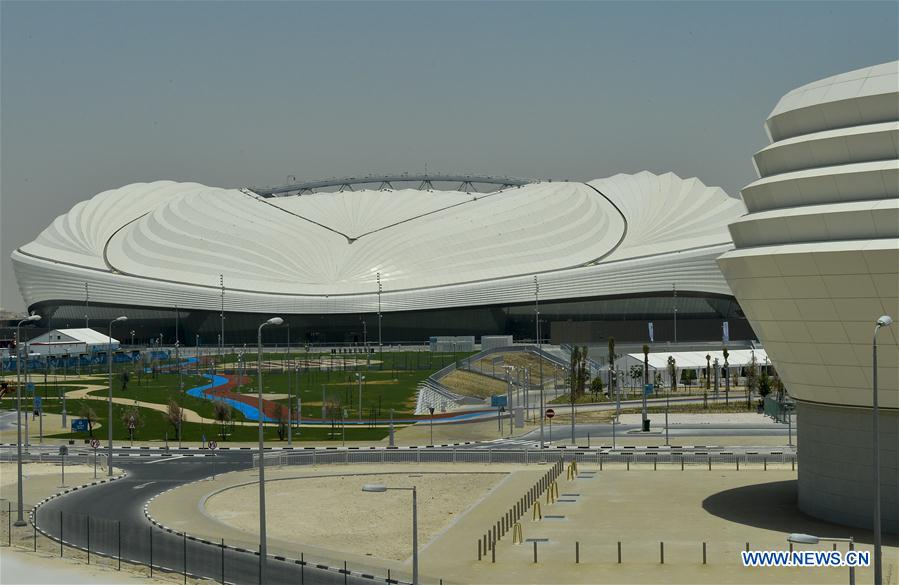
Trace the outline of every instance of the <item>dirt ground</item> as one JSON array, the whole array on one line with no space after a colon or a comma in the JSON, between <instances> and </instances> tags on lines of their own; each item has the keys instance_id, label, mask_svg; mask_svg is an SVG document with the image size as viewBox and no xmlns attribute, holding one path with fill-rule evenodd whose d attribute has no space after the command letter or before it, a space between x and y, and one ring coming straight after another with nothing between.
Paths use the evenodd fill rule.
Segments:
<instances>
[{"instance_id":1,"label":"dirt ground","mask_svg":"<svg viewBox=\"0 0 899 585\"><path fill-rule=\"evenodd\" d=\"M363 493L362 484L380 484L399 487L417 486L419 516L418 520L419 538L423 544L444 529L505 477L507 473L483 471L478 473L435 473L416 468L415 473L317 477L285 480L271 483L267 497L268 531L272 538L310 542L333 550L402 561L409 556L412 547L410 525L411 494L407 491L390 491L383 493ZM257 531L259 520L256 483L228 489L206 500L205 512L219 520L246 532ZM373 537L373 527L377 527L377 537Z\"/></svg>"}]
</instances>

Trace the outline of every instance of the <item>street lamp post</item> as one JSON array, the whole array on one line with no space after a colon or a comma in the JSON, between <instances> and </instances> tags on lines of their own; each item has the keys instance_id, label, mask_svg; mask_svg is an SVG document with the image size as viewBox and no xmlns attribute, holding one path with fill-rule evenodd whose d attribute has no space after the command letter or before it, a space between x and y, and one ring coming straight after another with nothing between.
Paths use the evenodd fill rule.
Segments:
<instances>
[{"instance_id":1,"label":"street lamp post","mask_svg":"<svg viewBox=\"0 0 899 585\"><path fill-rule=\"evenodd\" d=\"M363 419L362 406L362 383L365 378L362 374L357 372L356 376L358 384L358 390L359 396L358 405L359 419L361 424Z\"/></svg>"},{"instance_id":2,"label":"street lamp post","mask_svg":"<svg viewBox=\"0 0 899 585\"><path fill-rule=\"evenodd\" d=\"M798 533L792 533L787 537L787 541L791 543L808 544L817 544L821 541L838 542L845 542L849 543L849 551L854 550L854 537L843 538L829 537L821 537L813 535ZM849 585L855 585L855 570L854 566L849 566Z\"/></svg>"},{"instance_id":3,"label":"street lamp post","mask_svg":"<svg viewBox=\"0 0 899 585\"><path fill-rule=\"evenodd\" d=\"M262 344L261 339L263 327L270 325L282 325L283 319L279 317L273 317L259 325L257 332L257 368L258 422L259 481L260 546L260 584L266 583L266 568L267 552L265 492L264 465L264 428L263 424L264 416L262 392L263 394L262 377Z\"/></svg>"},{"instance_id":4,"label":"street lamp post","mask_svg":"<svg viewBox=\"0 0 899 585\"><path fill-rule=\"evenodd\" d=\"M882 555L881 532L880 476L879 453L879 428L877 347L877 334L881 328L890 326L893 321L890 315L884 315L877 319L873 337L872 352L872 365L873 369L872 376L873 387L872 396L873 458L874 507L873 516L874 546L874 559L875 585L882 585Z\"/></svg>"},{"instance_id":5,"label":"street lamp post","mask_svg":"<svg viewBox=\"0 0 899 585\"><path fill-rule=\"evenodd\" d=\"M412 585L418 585L419 581L418 535L417 518L417 491L414 485L410 488L402 487L389 487L378 484L365 484L362 488L362 492L370 492L381 493L389 490L412 491L412 528L413 568Z\"/></svg>"},{"instance_id":6,"label":"street lamp post","mask_svg":"<svg viewBox=\"0 0 899 585\"><path fill-rule=\"evenodd\" d=\"M16 391L17 409L17 496L18 500L17 507L17 519L14 524L17 526L26 526L23 513L23 482L22 461L21 390L21 363L20 338L21 340L20 330L22 323L28 323L35 322L41 319L41 315L31 315L17 323L16 329L17 377ZM24 359L27 359L27 351Z\"/></svg>"},{"instance_id":7,"label":"street lamp post","mask_svg":"<svg viewBox=\"0 0 899 585\"><path fill-rule=\"evenodd\" d=\"M112 391L112 339L111 335L112 325L117 322L122 322L127 320L127 316L123 315L111 320L108 325L108 345L107 350L108 372L108 418L107 422L108 432L108 448L107 475L112 477L113 471L112 465L113 459L113 432Z\"/></svg>"}]
</instances>

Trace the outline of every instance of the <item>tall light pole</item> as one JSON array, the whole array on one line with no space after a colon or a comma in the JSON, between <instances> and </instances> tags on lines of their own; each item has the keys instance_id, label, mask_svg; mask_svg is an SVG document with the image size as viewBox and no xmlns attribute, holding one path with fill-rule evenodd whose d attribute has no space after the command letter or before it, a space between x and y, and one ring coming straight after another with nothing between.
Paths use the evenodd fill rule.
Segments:
<instances>
[{"instance_id":1,"label":"tall light pole","mask_svg":"<svg viewBox=\"0 0 899 585\"><path fill-rule=\"evenodd\" d=\"M17 499L18 497L16 526L26 526L23 514L23 484L22 461L21 389L21 366L22 354L20 350L20 329L22 324L35 322L41 319L41 315L31 315L18 322L16 327L17 377L16 393L17 407ZM27 351L24 358L27 360Z\"/></svg>"},{"instance_id":2,"label":"tall light pole","mask_svg":"<svg viewBox=\"0 0 899 585\"><path fill-rule=\"evenodd\" d=\"M412 491L412 518L413 522L412 527L413 567L412 585L418 585L419 581L418 535L417 518L417 491L414 485L410 488L402 487L389 487L379 484L364 484L362 488L362 492L373 492L378 493L390 490L408 491Z\"/></svg>"},{"instance_id":3,"label":"tall light pole","mask_svg":"<svg viewBox=\"0 0 899 585\"><path fill-rule=\"evenodd\" d=\"M382 324L381 301L382 288L380 272L377 272L376 275L378 292L377 290L378 298L378 310L377 314L378 318L378 336L379 356L379 360L382 362L380 367L383 367L382 344Z\"/></svg>"},{"instance_id":4,"label":"tall light pole","mask_svg":"<svg viewBox=\"0 0 899 585\"><path fill-rule=\"evenodd\" d=\"M676 284L673 284L673 315L674 343L677 344L677 311L678 313L677 304L677 295Z\"/></svg>"},{"instance_id":5,"label":"tall light pole","mask_svg":"<svg viewBox=\"0 0 899 585\"><path fill-rule=\"evenodd\" d=\"M884 315L877 319L873 337L872 352L873 381L872 404L873 410L872 414L873 438L873 457L874 471L873 475L874 491L874 516L873 520L874 542L874 559L875 585L882 585L882 558L881 525L880 482L879 447L879 428L877 362L877 334L881 328L890 326L893 321L890 315Z\"/></svg>"},{"instance_id":6,"label":"tall light pole","mask_svg":"<svg viewBox=\"0 0 899 585\"><path fill-rule=\"evenodd\" d=\"M359 411L359 419L361 424L363 419L362 410L362 393L363 389L362 387L362 383L365 378L362 374L357 372L356 376L358 384L359 402L358 413Z\"/></svg>"},{"instance_id":7,"label":"tall light pole","mask_svg":"<svg viewBox=\"0 0 899 585\"><path fill-rule=\"evenodd\" d=\"M543 363L541 342L540 327L539 298L539 285L538 278L535 274L534 278L535 294L535 319L538 354L540 382L540 409L539 413L540 421L540 446L542 450L545 446L544 439L544 391L543 368Z\"/></svg>"},{"instance_id":8,"label":"tall light pole","mask_svg":"<svg viewBox=\"0 0 899 585\"><path fill-rule=\"evenodd\" d=\"M108 459L107 464L108 472L108 476L112 476L113 472L112 464L113 460L113 422L112 399L112 339L111 335L112 325L117 322L122 322L127 320L127 316L119 316L108 323L108 345L107 350L108 372L108 417L107 421L108 433Z\"/></svg>"},{"instance_id":9,"label":"tall light pole","mask_svg":"<svg viewBox=\"0 0 899 585\"><path fill-rule=\"evenodd\" d=\"M266 583L267 538L266 532L264 461L264 428L263 424L264 416L262 395L263 391L262 380L262 344L261 339L263 327L270 325L282 325L283 319L279 317L273 317L259 325L257 332L257 370L258 416L258 441L259 463L259 501L260 523L260 566L259 570L260 576L260 584Z\"/></svg>"},{"instance_id":10,"label":"tall light pole","mask_svg":"<svg viewBox=\"0 0 899 585\"><path fill-rule=\"evenodd\" d=\"M220 362L222 362L223 358L225 339L224 317L224 313L225 291L222 274L220 274L221 303L220 312L220 337L219 352Z\"/></svg>"}]
</instances>

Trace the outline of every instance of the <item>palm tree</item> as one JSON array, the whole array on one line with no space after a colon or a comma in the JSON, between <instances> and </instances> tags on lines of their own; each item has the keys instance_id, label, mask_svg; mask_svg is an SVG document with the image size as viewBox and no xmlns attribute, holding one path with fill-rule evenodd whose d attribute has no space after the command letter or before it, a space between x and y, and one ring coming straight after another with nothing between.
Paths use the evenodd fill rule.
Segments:
<instances>
[{"instance_id":1,"label":"palm tree","mask_svg":"<svg viewBox=\"0 0 899 585\"><path fill-rule=\"evenodd\" d=\"M609 364L609 381L608 386L610 397L610 399L614 390L614 377L613 377L615 358L615 342L614 337L609 337L608 342Z\"/></svg>"}]
</instances>

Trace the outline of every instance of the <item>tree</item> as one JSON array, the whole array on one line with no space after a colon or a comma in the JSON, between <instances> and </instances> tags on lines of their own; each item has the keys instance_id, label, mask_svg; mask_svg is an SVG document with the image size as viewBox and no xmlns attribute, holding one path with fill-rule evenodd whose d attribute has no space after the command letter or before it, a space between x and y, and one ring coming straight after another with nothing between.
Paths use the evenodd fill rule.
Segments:
<instances>
[{"instance_id":1,"label":"tree","mask_svg":"<svg viewBox=\"0 0 899 585\"><path fill-rule=\"evenodd\" d=\"M97 421L97 415L95 411L89 406L85 404L82 407L80 411L80 417L87 420L88 427L89 431L89 436L93 438L93 428Z\"/></svg>"},{"instance_id":2,"label":"tree","mask_svg":"<svg viewBox=\"0 0 899 585\"><path fill-rule=\"evenodd\" d=\"M276 412L276 416L277 432L279 439L283 441L287 435L287 409L282 405L278 405ZM360 414L360 420L362 417L360 412Z\"/></svg>"},{"instance_id":3,"label":"tree","mask_svg":"<svg viewBox=\"0 0 899 585\"><path fill-rule=\"evenodd\" d=\"M230 405L220 400L214 401L215 418L218 422L220 427L220 437L224 440L226 436L226 423L231 420L231 409Z\"/></svg>"},{"instance_id":4,"label":"tree","mask_svg":"<svg viewBox=\"0 0 899 585\"><path fill-rule=\"evenodd\" d=\"M668 370L670 381L670 392L676 391L677 387L676 368L676 361L673 356L669 356L667 362L668 366Z\"/></svg>"},{"instance_id":5,"label":"tree","mask_svg":"<svg viewBox=\"0 0 899 585\"><path fill-rule=\"evenodd\" d=\"M707 363L707 367L705 373L705 386L706 390L710 390L711 368L711 357L709 353L704 357L706 357Z\"/></svg>"},{"instance_id":6,"label":"tree","mask_svg":"<svg viewBox=\"0 0 899 585\"><path fill-rule=\"evenodd\" d=\"M593 394L594 400L598 400L599 395L601 395L603 391L603 382L601 377L598 376L592 379L590 387L591 393Z\"/></svg>"},{"instance_id":7,"label":"tree","mask_svg":"<svg viewBox=\"0 0 899 585\"><path fill-rule=\"evenodd\" d=\"M172 425L175 431L176 438L180 441L184 413L183 408L179 406L177 402L171 400L168 404L167 411L164 416L167 422Z\"/></svg>"},{"instance_id":8,"label":"tree","mask_svg":"<svg viewBox=\"0 0 899 585\"><path fill-rule=\"evenodd\" d=\"M751 409L751 395L759 390L759 373L758 364L754 352L751 353L751 360L746 371L746 391L747 409Z\"/></svg>"},{"instance_id":9,"label":"tree","mask_svg":"<svg viewBox=\"0 0 899 585\"><path fill-rule=\"evenodd\" d=\"M644 377L644 365L632 365L629 371L630 377L632 380L632 387L636 385L637 381Z\"/></svg>"},{"instance_id":10,"label":"tree","mask_svg":"<svg viewBox=\"0 0 899 585\"><path fill-rule=\"evenodd\" d=\"M615 338L610 336L608 340L609 377L609 381L608 386L610 399L615 388L614 365L616 356L615 351Z\"/></svg>"},{"instance_id":11,"label":"tree","mask_svg":"<svg viewBox=\"0 0 899 585\"><path fill-rule=\"evenodd\" d=\"M587 347L578 348L576 345L571 351L569 378L569 392L570 400L573 402L584 395L586 391L587 380L589 379L589 374L587 370Z\"/></svg>"}]
</instances>

